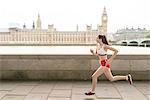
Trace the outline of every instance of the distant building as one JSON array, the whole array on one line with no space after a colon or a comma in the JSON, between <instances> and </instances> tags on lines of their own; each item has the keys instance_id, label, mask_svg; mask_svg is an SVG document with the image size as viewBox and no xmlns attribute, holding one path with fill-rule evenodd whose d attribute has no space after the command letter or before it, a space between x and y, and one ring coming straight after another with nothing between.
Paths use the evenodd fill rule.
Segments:
<instances>
[{"instance_id":1,"label":"distant building","mask_svg":"<svg viewBox=\"0 0 150 100\"><path fill-rule=\"evenodd\" d=\"M148 29L147 31L144 27L143 29L139 28L136 29L132 28L131 29L127 28L126 29L122 29L118 30L115 34L113 34L114 41L128 40L137 39L141 39L145 38L145 35L148 34L146 33L150 31Z\"/></svg>"},{"instance_id":2,"label":"distant building","mask_svg":"<svg viewBox=\"0 0 150 100\"><path fill-rule=\"evenodd\" d=\"M40 18L40 16L38 13L38 18L35 26L35 24L33 21L32 29L27 29L25 24L23 25L23 29L20 29L16 27L12 27L7 30L8 31L0 32L0 45L3 44L3 45L7 44L24 45L29 45L40 44L38 45L47 44L53 44L51 45L59 44L57 45L64 44L95 44L96 42L96 36L98 36L100 34L108 36L107 35L107 26L108 18L105 7L104 8L103 13L101 17L102 23L102 25L97 25L97 30L92 30L92 26L87 24L86 31L78 31L78 25L77 27L77 31L57 31L53 24L52 25L48 25L48 29L42 29L42 22Z\"/></svg>"}]
</instances>

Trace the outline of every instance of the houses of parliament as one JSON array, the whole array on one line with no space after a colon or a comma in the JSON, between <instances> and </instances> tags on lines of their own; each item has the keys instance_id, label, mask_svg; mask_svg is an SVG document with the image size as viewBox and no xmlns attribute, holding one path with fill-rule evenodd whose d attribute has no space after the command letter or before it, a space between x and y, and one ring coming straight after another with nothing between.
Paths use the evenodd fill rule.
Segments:
<instances>
[{"instance_id":1,"label":"houses of parliament","mask_svg":"<svg viewBox=\"0 0 150 100\"><path fill-rule=\"evenodd\" d=\"M0 32L0 45L10 44L21 45L45 45L43 44L50 45L58 45L62 44L66 45L69 44L73 45L75 44L79 45L86 44L96 44L96 36L98 36L100 34L108 36L107 35L107 26L108 18L106 10L106 8L104 7L101 18L102 23L101 25L97 25L97 29L96 30L92 30L92 26L90 25L86 25L86 31L57 31L53 24L52 25L48 25L48 29L42 29L42 25L41 24L42 22L40 18L40 16L39 14L36 23L36 25L35 26L33 22L33 24L32 29L27 29L25 24L24 26L23 24L23 28L11 27L9 28L8 32Z\"/></svg>"}]
</instances>

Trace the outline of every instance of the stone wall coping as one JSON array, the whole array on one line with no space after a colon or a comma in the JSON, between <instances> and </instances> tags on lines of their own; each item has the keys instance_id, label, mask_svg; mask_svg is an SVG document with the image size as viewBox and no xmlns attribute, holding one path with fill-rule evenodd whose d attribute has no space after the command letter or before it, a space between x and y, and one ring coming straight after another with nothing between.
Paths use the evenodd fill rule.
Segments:
<instances>
[{"instance_id":1,"label":"stone wall coping","mask_svg":"<svg viewBox=\"0 0 150 100\"><path fill-rule=\"evenodd\" d=\"M0 55L80 55L84 56L82 55L88 56L93 54L90 53L90 49L91 49L95 50L95 46L0 46ZM119 55L150 55L150 48L148 47L136 47L120 46L111 46L115 48L119 51L118 54ZM108 55L112 55L113 53L114 52L108 51Z\"/></svg>"}]
</instances>

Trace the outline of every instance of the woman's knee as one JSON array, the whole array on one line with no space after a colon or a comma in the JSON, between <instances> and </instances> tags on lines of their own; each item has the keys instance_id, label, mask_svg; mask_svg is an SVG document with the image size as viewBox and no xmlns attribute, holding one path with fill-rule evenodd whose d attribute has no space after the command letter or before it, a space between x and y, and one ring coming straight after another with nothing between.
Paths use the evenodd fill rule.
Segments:
<instances>
[{"instance_id":1,"label":"woman's knee","mask_svg":"<svg viewBox=\"0 0 150 100\"><path fill-rule=\"evenodd\" d=\"M97 79L97 76L96 75L92 75L92 79Z\"/></svg>"},{"instance_id":2,"label":"woman's knee","mask_svg":"<svg viewBox=\"0 0 150 100\"><path fill-rule=\"evenodd\" d=\"M114 78L110 78L109 81L113 82L114 80Z\"/></svg>"}]
</instances>

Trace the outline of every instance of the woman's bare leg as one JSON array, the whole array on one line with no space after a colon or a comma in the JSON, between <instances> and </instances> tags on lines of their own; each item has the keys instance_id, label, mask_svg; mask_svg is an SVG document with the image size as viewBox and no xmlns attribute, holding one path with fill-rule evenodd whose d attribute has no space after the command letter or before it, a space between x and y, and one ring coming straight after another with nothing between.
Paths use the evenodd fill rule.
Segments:
<instances>
[{"instance_id":1,"label":"woman's bare leg","mask_svg":"<svg viewBox=\"0 0 150 100\"><path fill-rule=\"evenodd\" d=\"M104 73L107 78L111 81L124 80L128 80L128 76L113 76L111 72L111 70L112 69L108 68L107 69Z\"/></svg>"},{"instance_id":2,"label":"woman's bare leg","mask_svg":"<svg viewBox=\"0 0 150 100\"><path fill-rule=\"evenodd\" d=\"M92 76L92 90L90 91L94 92L96 87L97 82L97 78L105 72L106 68L101 66L102 67L98 68Z\"/></svg>"}]
</instances>

